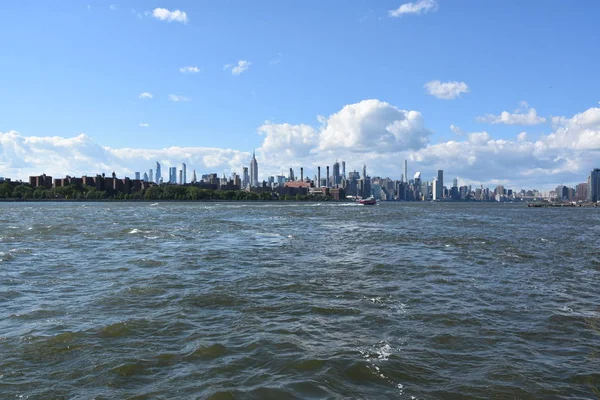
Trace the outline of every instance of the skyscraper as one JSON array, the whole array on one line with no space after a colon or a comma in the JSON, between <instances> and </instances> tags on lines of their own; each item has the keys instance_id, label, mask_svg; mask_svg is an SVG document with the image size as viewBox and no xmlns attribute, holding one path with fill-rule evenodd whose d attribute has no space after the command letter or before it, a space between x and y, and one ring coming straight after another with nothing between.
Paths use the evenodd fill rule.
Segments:
<instances>
[{"instance_id":1,"label":"skyscraper","mask_svg":"<svg viewBox=\"0 0 600 400\"><path fill-rule=\"evenodd\" d=\"M336 161L333 165L333 176L332 178L334 187L340 184L341 180L340 171L340 165L338 161L336 159Z\"/></svg>"},{"instance_id":2,"label":"skyscraper","mask_svg":"<svg viewBox=\"0 0 600 400\"><path fill-rule=\"evenodd\" d=\"M149 169L148 178L149 183L150 181L154 182L154 180L153 169Z\"/></svg>"},{"instance_id":3,"label":"skyscraper","mask_svg":"<svg viewBox=\"0 0 600 400\"><path fill-rule=\"evenodd\" d=\"M147 173L144 173L143 177L143 181L146 182L148 182L149 178Z\"/></svg>"},{"instance_id":4,"label":"skyscraper","mask_svg":"<svg viewBox=\"0 0 600 400\"><path fill-rule=\"evenodd\" d=\"M404 179L404 183L408 183L408 179L407 164L407 160L405 160L404 163L404 175L403 173Z\"/></svg>"},{"instance_id":5,"label":"skyscraper","mask_svg":"<svg viewBox=\"0 0 600 400\"><path fill-rule=\"evenodd\" d=\"M596 202L600 200L600 168L595 168L590 174L588 180L588 192L587 190L588 201L592 202Z\"/></svg>"},{"instance_id":6,"label":"skyscraper","mask_svg":"<svg viewBox=\"0 0 600 400\"><path fill-rule=\"evenodd\" d=\"M183 162L181 167L182 175L182 182L180 182L180 184L185 185L187 183L186 179L186 164L184 163Z\"/></svg>"},{"instance_id":7,"label":"skyscraper","mask_svg":"<svg viewBox=\"0 0 600 400\"><path fill-rule=\"evenodd\" d=\"M255 152L253 150L253 154L252 159L250 163L250 185L253 187L257 187L259 186L258 181L258 164L255 156Z\"/></svg>"},{"instance_id":8,"label":"skyscraper","mask_svg":"<svg viewBox=\"0 0 600 400\"><path fill-rule=\"evenodd\" d=\"M194 185L197 181L197 178L195 168L193 171L192 179L192 183L194 183Z\"/></svg>"},{"instance_id":9,"label":"skyscraper","mask_svg":"<svg viewBox=\"0 0 600 400\"><path fill-rule=\"evenodd\" d=\"M439 190L439 183L437 179L438 178L434 178L432 182L432 196L433 200L437 200L441 199L441 190Z\"/></svg>"},{"instance_id":10,"label":"skyscraper","mask_svg":"<svg viewBox=\"0 0 600 400\"><path fill-rule=\"evenodd\" d=\"M242 182L242 188L245 189L248 187L249 183L249 178L248 167L243 167Z\"/></svg>"},{"instance_id":11,"label":"skyscraper","mask_svg":"<svg viewBox=\"0 0 600 400\"><path fill-rule=\"evenodd\" d=\"M364 164L363 167L363 179L366 179L366 164Z\"/></svg>"},{"instance_id":12,"label":"skyscraper","mask_svg":"<svg viewBox=\"0 0 600 400\"><path fill-rule=\"evenodd\" d=\"M346 179L346 165L345 161L342 161L342 175L343 179Z\"/></svg>"},{"instance_id":13,"label":"skyscraper","mask_svg":"<svg viewBox=\"0 0 600 400\"><path fill-rule=\"evenodd\" d=\"M179 173L179 185L183 185L183 170L180 170Z\"/></svg>"},{"instance_id":14,"label":"skyscraper","mask_svg":"<svg viewBox=\"0 0 600 400\"><path fill-rule=\"evenodd\" d=\"M443 180L443 170L438 170L437 173L436 199L442 199L443 195L443 185L444 187Z\"/></svg>"},{"instance_id":15,"label":"skyscraper","mask_svg":"<svg viewBox=\"0 0 600 400\"><path fill-rule=\"evenodd\" d=\"M140 174L141 176L140 172L135 172L135 178L136 180L140 180Z\"/></svg>"},{"instance_id":16,"label":"skyscraper","mask_svg":"<svg viewBox=\"0 0 600 400\"><path fill-rule=\"evenodd\" d=\"M318 166L317 183L317 187L321 188L321 168L322 167Z\"/></svg>"},{"instance_id":17,"label":"skyscraper","mask_svg":"<svg viewBox=\"0 0 600 400\"><path fill-rule=\"evenodd\" d=\"M160 184L160 179L162 178L161 171L161 164L158 162L156 162L156 171L155 182L156 184Z\"/></svg>"},{"instance_id":18,"label":"skyscraper","mask_svg":"<svg viewBox=\"0 0 600 400\"><path fill-rule=\"evenodd\" d=\"M169 183L172 184L176 184L177 182L177 171L176 167L170 167L169 170Z\"/></svg>"}]
</instances>

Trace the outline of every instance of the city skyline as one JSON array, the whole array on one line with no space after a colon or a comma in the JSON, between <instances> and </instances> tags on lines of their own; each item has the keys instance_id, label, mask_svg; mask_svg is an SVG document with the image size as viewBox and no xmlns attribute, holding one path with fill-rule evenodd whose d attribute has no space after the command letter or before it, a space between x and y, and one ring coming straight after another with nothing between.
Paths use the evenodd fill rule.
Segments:
<instances>
[{"instance_id":1,"label":"city skyline","mask_svg":"<svg viewBox=\"0 0 600 400\"><path fill-rule=\"evenodd\" d=\"M343 8L310 0L292 9L286 4L265 0L255 4L214 2L168 1L151 6L137 0L99 4L71 0L52 5L36 1L6 5L0 18L0 33L13 39L5 43L7 59L0 71L6 77L0 100L0 175L24 180L42 171L55 176L117 171L129 176L157 160L166 168L184 163L197 170L242 174L255 147L262 177L302 165L307 173L336 159L350 161L356 169L365 163L375 175L400 177L405 159L428 179L441 169L469 184L550 190L560 184L574 186L594 168L600 148L600 81L593 79L599 55L591 50L600 37L593 17L600 9L600 3L567 8L558 0L544 2L545 13L539 14L539 4L518 2L460 4L441 0L383 1L376 4L350 3ZM160 172L168 180L168 169Z\"/></svg>"}]
</instances>

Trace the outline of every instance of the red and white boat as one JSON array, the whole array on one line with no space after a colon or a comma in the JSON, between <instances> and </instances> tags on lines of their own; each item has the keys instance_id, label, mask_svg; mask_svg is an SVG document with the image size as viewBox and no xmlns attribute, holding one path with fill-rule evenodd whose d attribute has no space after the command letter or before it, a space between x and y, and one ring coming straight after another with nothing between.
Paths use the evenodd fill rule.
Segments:
<instances>
[{"instance_id":1,"label":"red and white boat","mask_svg":"<svg viewBox=\"0 0 600 400\"><path fill-rule=\"evenodd\" d=\"M366 199L360 199L359 202L360 204L365 205L376 205L377 203L376 199L375 198L371 196Z\"/></svg>"}]
</instances>

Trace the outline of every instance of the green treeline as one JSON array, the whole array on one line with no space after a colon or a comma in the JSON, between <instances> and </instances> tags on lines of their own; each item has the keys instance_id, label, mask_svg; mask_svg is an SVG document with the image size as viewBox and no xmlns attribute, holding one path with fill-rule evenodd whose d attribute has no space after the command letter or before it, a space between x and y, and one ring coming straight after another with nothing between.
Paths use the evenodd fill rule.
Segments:
<instances>
[{"instance_id":1,"label":"green treeline","mask_svg":"<svg viewBox=\"0 0 600 400\"><path fill-rule=\"evenodd\" d=\"M130 194L124 193L109 193L105 191L100 191L90 186L81 187L74 185L49 189L39 188L34 188L27 184L5 182L0 185L0 199L31 200L53 200L57 199L74 200L173 200L196 201L215 201L224 200L228 201L279 200L312 201L328 201L333 199L329 196L299 195L292 196L286 195L279 198L278 194L269 192L255 193L238 190L218 190L204 189L193 186L168 185L152 186L145 190L141 190Z\"/></svg>"}]
</instances>

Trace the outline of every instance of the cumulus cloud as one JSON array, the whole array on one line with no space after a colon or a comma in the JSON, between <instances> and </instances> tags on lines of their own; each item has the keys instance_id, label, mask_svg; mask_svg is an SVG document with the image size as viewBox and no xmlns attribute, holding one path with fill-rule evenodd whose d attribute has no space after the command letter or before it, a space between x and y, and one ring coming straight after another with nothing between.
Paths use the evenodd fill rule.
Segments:
<instances>
[{"instance_id":1,"label":"cumulus cloud","mask_svg":"<svg viewBox=\"0 0 600 400\"><path fill-rule=\"evenodd\" d=\"M200 72L200 68L196 66L188 66L178 69L183 73L196 73Z\"/></svg>"},{"instance_id":2,"label":"cumulus cloud","mask_svg":"<svg viewBox=\"0 0 600 400\"><path fill-rule=\"evenodd\" d=\"M390 18L391 17L396 18L406 14L418 14L430 12L437 11L438 7L437 1L433 0L417 0L419 1L406 3L401 5L396 9L387 11Z\"/></svg>"},{"instance_id":3,"label":"cumulus cloud","mask_svg":"<svg viewBox=\"0 0 600 400\"><path fill-rule=\"evenodd\" d=\"M153 97L154 96L150 93L148 92L144 92L139 95L139 98L144 99L152 99Z\"/></svg>"},{"instance_id":4,"label":"cumulus cloud","mask_svg":"<svg viewBox=\"0 0 600 400\"><path fill-rule=\"evenodd\" d=\"M266 122L257 129L263 144L257 149L260 180L291 166L304 168L305 176L316 174L316 166L322 166L322 172L337 159L346 161L347 170L360 170L365 163L370 176L400 178L404 159L409 160L409 171L421 171L423 180L430 180L438 169L443 169L447 180L459 175L462 182L492 186L503 182L513 189L528 188L546 189L555 187L558 183L573 184L585 181L590 170L597 166L600 153L600 108L591 108L570 117L553 117L553 133L533 138L523 131L511 139L498 139L491 131L465 132L455 140L436 142L431 140L432 133L427 130L423 116L418 111L408 111L379 100L371 99L347 105L330 115L318 117L314 124L296 124ZM173 147L155 150L139 148L114 149L102 146L84 134L74 137L26 137L14 131L0 134L0 170L3 175L17 179L44 172L55 176L91 174L116 171L119 176L132 176L134 171L143 171L154 167L155 160L166 166L178 165L182 162L202 173L240 172L249 163L250 153L231 149Z\"/></svg>"},{"instance_id":5,"label":"cumulus cloud","mask_svg":"<svg viewBox=\"0 0 600 400\"><path fill-rule=\"evenodd\" d=\"M191 98L184 96L172 94L171 93L168 97L170 102L186 102L191 101Z\"/></svg>"},{"instance_id":6,"label":"cumulus cloud","mask_svg":"<svg viewBox=\"0 0 600 400\"><path fill-rule=\"evenodd\" d=\"M450 100L459 97L461 93L468 93L469 91L468 85L464 82L451 81L447 82L442 82L438 80L427 82L424 86L427 90L429 94L434 96L440 99Z\"/></svg>"},{"instance_id":7,"label":"cumulus cloud","mask_svg":"<svg viewBox=\"0 0 600 400\"><path fill-rule=\"evenodd\" d=\"M389 152L410 149L417 149L423 147L427 142L431 132L425 129L422 116L419 112L402 110L383 101L372 99L345 106L338 112L328 118L320 134L319 150L333 150L342 148L351 149L356 152L376 151L383 152Z\"/></svg>"},{"instance_id":8,"label":"cumulus cloud","mask_svg":"<svg viewBox=\"0 0 600 400\"><path fill-rule=\"evenodd\" d=\"M524 125L529 126L544 123L546 122L546 118L539 116L534 108L530 108L528 104L524 101L522 101L519 108L513 113L504 110L500 115L486 114L475 119L480 122L495 124L520 125Z\"/></svg>"},{"instance_id":9,"label":"cumulus cloud","mask_svg":"<svg viewBox=\"0 0 600 400\"><path fill-rule=\"evenodd\" d=\"M170 10L163 8L155 8L152 12L151 16L157 19L164 21L171 22L175 21L176 22L187 23L188 21L187 13L183 11L177 10L170 11Z\"/></svg>"},{"instance_id":10,"label":"cumulus cloud","mask_svg":"<svg viewBox=\"0 0 600 400\"><path fill-rule=\"evenodd\" d=\"M258 133L265 136L262 144L261 151L269 154L270 156L283 159L285 158L292 159L303 158L309 156L311 151L317 143L318 137L317 131L312 127L308 125L274 124L268 121L258 128Z\"/></svg>"},{"instance_id":11,"label":"cumulus cloud","mask_svg":"<svg viewBox=\"0 0 600 400\"><path fill-rule=\"evenodd\" d=\"M226 70L231 70L232 75L238 76L247 70L248 70L252 63L246 60L239 60L237 64L228 64L224 65L223 69Z\"/></svg>"},{"instance_id":12,"label":"cumulus cloud","mask_svg":"<svg viewBox=\"0 0 600 400\"><path fill-rule=\"evenodd\" d=\"M26 137L15 131L0 134L0 168L5 176L15 179L27 180L29 176L45 173L54 177L93 175L103 172L109 174L115 171L119 177L133 176L136 171L145 172L151 168L155 169L155 161L161 162L165 171L167 166L178 166L185 161L189 170L196 169L199 175L207 171L221 173L241 172L242 166L247 164L251 154L237 150L205 147L172 147L160 149L126 148L114 149L102 146L84 134L72 138L54 137Z\"/></svg>"}]
</instances>

